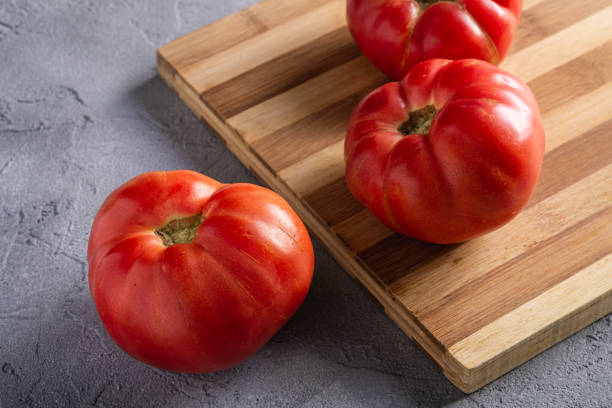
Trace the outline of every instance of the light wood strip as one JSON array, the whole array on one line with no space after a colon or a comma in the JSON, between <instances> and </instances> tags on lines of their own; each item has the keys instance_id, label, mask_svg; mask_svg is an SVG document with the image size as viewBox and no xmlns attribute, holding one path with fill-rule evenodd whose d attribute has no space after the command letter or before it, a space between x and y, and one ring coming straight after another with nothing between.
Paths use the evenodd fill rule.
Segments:
<instances>
[{"instance_id":1,"label":"light wood strip","mask_svg":"<svg viewBox=\"0 0 612 408\"><path fill-rule=\"evenodd\" d=\"M438 302L455 291L486 274L543 241L560 233L571 226L609 206L612 199L612 164L602 169L519 214L512 222L494 232L463 244L453 249L444 257L439 257L424 265L390 285L390 289L412 313L422 312L425 306ZM452 268L447 267L449 260L454 263ZM515 228L515 225L522 225L522 228Z\"/></svg>"},{"instance_id":2,"label":"light wood strip","mask_svg":"<svg viewBox=\"0 0 612 408\"><path fill-rule=\"evenodd\" d=\"M543 164L539 182L527 206L532 206L585 177L597 171L612 161L612 143L609 143L612 126L612 118L597 126L586 133L564 144L547 154Z\"/></svg>"},{"instance_id":3,"label":"light wood strip","mask_svg":"<svg viewBox=\"0 0 612 408\"><path fill-rule=\"evenodd\" d=\"M342 140L315 153L294 165L288 167L279 172L279 176L295 191L302 196L307 195L326 185L328 180L336 180L343 177L345 169L344 166L344 141Z\"/></svg>"},{"instance_id":4,"label":"light wood strip","mask_svg":"<svg viewBox=\"0 0 612 408\"><path fill-rule=\"evenodd\" d=\"M332 144L344 140L346 133L346 125L354 108L363 96L363 92L330 105L318 112L304 118L263 138L259 139L252 144L254 149L273 170L279 171L305 158L310 156Z\"/></svg>"},{"instance_id":5,"label":"light wood strip","mask_svg":"<svg viewBox=\"0 0 612 408\"><path fill-rule=\"evenodd\" d=\"M541 111L545 113L549 110L570 102L576 98L591 92L604 85L612 80L612 40L603 44L557 68L531 81L529 85L537 99Z\"/></svg>"},{"instance_id":6,"label":"light wood strip","mask_svg":"<svg viewBox=\"0 0 612 408\"><path fill-rule=\"evenodd\" d=\"M582 54L605 43L609 40L610 21L612 21L612 5L592 15L539 42L508 56L502 64L503 68L513 73L524 81L528 82L549 71L564 64ZM546 65L541 61L547 61Z\"/></svg>"},{"instance_id":7,"label":"light wood strip","mask_svg":"<svg viewBox=\"0 0 612 408\"><path fill-rule=\"evenodd\" d=\"M335 3L342 7L345 0L265 0L252 5L248 10L269 27L274 27L286 22L293 20L316 8L329 3Z\"/></svg>"},{"instance_id":8,"label":"light wood strip","mask_svg":"<svg viewBox=\"0 0 612 408\"><path fill-rule=\"evenodd\" d=\"M523 13L527 10L536 6L548 0L524 0L523 3Z\"/></svg>"},{"instance_id":9,"label":"light wood strip","mask_svg":"<svg viewBox=\"0 0 612 408\"><path fill-rule=\"evenodd\" d=\"M373 243L380 242L385 238L395 233L378 221L369 210L365 209L351 217L333 227L333 229L343 240L353 252L358 253L372 246Z\"/></svg>"},{"instance_id":10,"label":"light wood strip","mask_svg":"<svg viewBox=\"0 0 612 408\"><path fill-rule=\"evenodd\" d=\"M229 119L228 124L238 131L244 138L247 143L251 143L263 137L290 125L328 106L364 90L373 89L385 82L385 77L363 57L359 57L312 79L286 92L268 100Z\"/></svg>"},{"instance_id":11,"label":"light wood strip","mask_svg":"<svg viewBox=\"0 0 612 408\"><path fill-rule=\"evenodd\" d=\"M612 190L608 190L608 207L598 212L539 244L517 257L464 286L447 297L431 303L426 309L419 313L419 319L435 337L448 347L467 337L498 318L520 306L604 256L612 252L612 224L608 221L612 216L612 207L610 203L612 196ZM502 283L512 281L512 286Z\"/></svg>"},{"instance_id":12,"label":"light wood strip","mask_svg":"<svg viewBox=\"0 0 612 408\"><path fill-rule=\"evenodd\" d=\"M565 320L568 315L584 309L590 304L612 292L612 255L608 255L538 296L484 327L473 334L452 346L449 351L468 368L474 368L500 357L514 347L536 335L544 328L557 325L560 318ZM507 327L513 327L517 330L508 331Z\"/></svg>"},{"instance_id":13,"label":"light wood strip","mask_svg":"<svg viewBox=\"0 0 612 408\"><path fill-rule=\"evenodd\" d=\"M600 125L612 117L612 98L609 97L612 93L612 82L608 82L603 86L587 94L571 100L564 104L543 114L543 120L547 137L546 146L546 151L551 151L568 142L582 132L588 127L594 128Z\"/></svg>"},{"instance_id":14,"label":"light wood strip","mask_svg":"<svg viewBox=\"0 0 612 408\"><path fill-rule=\"evenodd\" d=\"M528 9L524 8L520 19L520 23L516 31L511 50L512 53L538 42L568 26L577 22L605 7L610 4L610 0L569 1L559 8L559 0L548 0L533 4Z\"/></svg>"},{"instance_id":15,"label":"light wood strip","mask_svg":"<svg viewBox=\"0 0 612 408\"><path fill-rule=\"evenodd\" d=\"M189 66L179 72L198 94L238 76L264 63L279 57L289 51L311 42L313 31L321 36L345 26L344 6L340 2L331 1L299 17L264 32L256 36Z\"/></svg>"}]
</instances>

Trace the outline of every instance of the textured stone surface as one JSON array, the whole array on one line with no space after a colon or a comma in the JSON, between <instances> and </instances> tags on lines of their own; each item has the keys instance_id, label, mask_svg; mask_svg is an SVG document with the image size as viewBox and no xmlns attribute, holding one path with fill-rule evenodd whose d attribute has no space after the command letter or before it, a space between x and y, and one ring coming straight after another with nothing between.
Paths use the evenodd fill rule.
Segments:
<instances>
[{"instance_id":1,"label":"textured stone surface","mask_svg":"<svg viewBox=\"0 0 612 408\"><path fill-rule=\"evenodd\" d=\"M86 244L90 225L99 205L111 190L136 174L151 170L190 168L226 182L257 182L208 129L199 122L156 75L155 50L161 44L254 2L250 0L51 0L0 0L0 407L98 406L103 407L414 407L429 406L476 407L611 407L612 394L612 332L610 315L469 397L449 384L432 362L389 320L372 298L340 268L320 246L316 245L317 265L311 293L295 317L257 355L232 370L208 375L182 375L160 371L130 359L116 347L105 332L90 300L86 278Z\"/></svg>"}]
</instances>

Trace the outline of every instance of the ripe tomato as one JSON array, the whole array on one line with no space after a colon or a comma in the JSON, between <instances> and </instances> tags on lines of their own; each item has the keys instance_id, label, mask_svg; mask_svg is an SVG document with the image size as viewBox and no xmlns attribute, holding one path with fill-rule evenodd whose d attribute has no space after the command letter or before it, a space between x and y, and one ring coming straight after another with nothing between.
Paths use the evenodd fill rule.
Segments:
<instances>
[{"instance_id":1,"label":"ripe tomato","mask_svg":"<svg viewBox=\"0 0 612 408\"><path fill-rule=\"evenodd\" d=\"M400 233L433 243L454 243L464 241L494 229L511 220L527 202L537 182L542 162L545 142L542 122L534 96L526 85L510 74L488 63L478 60L448 60L434 59L417 64L401 82L388 83L365 97L352 114L345 143L346 177L347 185L356 198L386 225Z\"/></svg>"},{"instance_id":2,"label":"ripe tomato","mask_svg":"<svg viewBox=\"0 0 612 408\"><path fill-rule=\"evenodd\" d=\"M305 298L312 278L314 263L313 248L307 231L300 219L280 196L268 189L250 184L221 184L203 175L189 171L144 173L122 185L107 198L96 216L91 232L88 249L90 291L105 327L117 344L136 359L167 370L198 373L224 369L241 362L262 347L294 313Z\"/></svg>"},{"instance_id":3,"label":"ripe tomato","mask_svg":"<svg viewBox=\"0 0 612 408\"><path fill-rule=\"evenodd\" d=\"M476 58L497 64L504 58L511 44L518 23L523 0L347 0L347 19L350 30L356 42L365 56L384 73L397 80L401 79L413 65L421 61L433 58L457 59L466 58Z\"/></svg>"}]
</instances>

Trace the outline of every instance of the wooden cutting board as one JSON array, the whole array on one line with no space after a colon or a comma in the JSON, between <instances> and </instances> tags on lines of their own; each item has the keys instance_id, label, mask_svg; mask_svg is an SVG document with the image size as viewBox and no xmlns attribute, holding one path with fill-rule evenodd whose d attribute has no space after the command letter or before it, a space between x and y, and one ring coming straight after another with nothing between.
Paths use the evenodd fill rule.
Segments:
<instances>
[{"instance_id":1,"label":"wooden cutting board","mask_svg":"<svg viewBox=\"0 0 612 408\"><path fill-rule=\"evenodd\" d=\"M384 307L389 316L436 361L450 381L467 393L475 390L612 311L612 1L525 0L524 9L511 54L501 65L528 83L539 101L547 133L547 145L541 180L527 208L509 224L494 232L461 245L445 246L428 244L394 234L383 226L351 196L344 182L343 140L349 115L360 98L388 80L364 59L348 33L344 16L344 0L266 0L162 46L158 52L158 72L198 116L213 128L236 156L266 183L284 196L347 272L360 281Z\"/></svg>"}]
</instances>

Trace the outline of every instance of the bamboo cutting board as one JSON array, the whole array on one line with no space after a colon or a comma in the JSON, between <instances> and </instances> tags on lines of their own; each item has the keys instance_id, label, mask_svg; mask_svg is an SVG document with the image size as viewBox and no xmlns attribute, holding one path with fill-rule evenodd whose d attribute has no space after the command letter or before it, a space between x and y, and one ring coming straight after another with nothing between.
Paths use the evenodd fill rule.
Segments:
<instances>
[{"instance_id":1,"label":"bamboo cutting board","mask_svg":"<svg viewBox=\"0 0 612 408\"><path fill-rule=\"evenodd\" d=\"M361 56L346 27L343 0L267 0L162 46L158 52L158 72L200 118L211 126L242 162L289 201L310 228L349 274L358 279L381 303L390 317L435 360L449 379L463 391L472 392L578 330L612 311L612 0L572 1L526 0L512 51L502 65L529 84L540 103L547 135L547 146L541 179L529 205L515 220L497 231L460 245L446 246L427 244L392 233L376 220L351 196L344 182L343 140L349 115L360 98L387 80Z\"/></svg>"}]
</instances>

